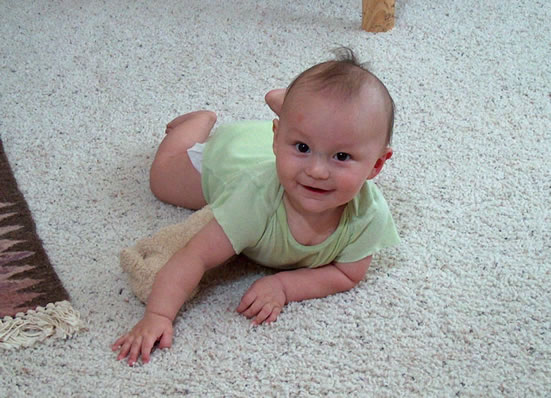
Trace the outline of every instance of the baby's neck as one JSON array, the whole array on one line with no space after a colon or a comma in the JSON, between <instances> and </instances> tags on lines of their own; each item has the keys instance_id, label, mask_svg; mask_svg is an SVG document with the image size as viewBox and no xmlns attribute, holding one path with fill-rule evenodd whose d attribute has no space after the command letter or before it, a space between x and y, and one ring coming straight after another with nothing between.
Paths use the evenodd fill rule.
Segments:
<instances>
[{"instance_id":1,"label":"baby's neck","mask_svg":"<svg viewBox=\"0 0 551 398\"><path fill-rule=\"evenodd\" d=\"M303 214L297 211L284 196L283 201L286 211L288 227L295 240L300 244L307 246L313 246L324 242L337 228L340 222L345 206L343 206L321 214Z\"/></svg>"}]
</instances>

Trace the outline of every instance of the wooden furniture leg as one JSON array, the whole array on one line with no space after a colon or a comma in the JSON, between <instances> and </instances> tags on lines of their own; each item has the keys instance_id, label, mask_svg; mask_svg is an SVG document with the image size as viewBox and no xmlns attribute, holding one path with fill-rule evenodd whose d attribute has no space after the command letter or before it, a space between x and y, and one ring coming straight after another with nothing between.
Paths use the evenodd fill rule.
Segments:
<instances>
[{"instance_id":1,"label":"wooden furniture leg","mask_svg":"<svg viewBox=\"0 0 551 398\"><path fill-rule=\"evenodd\" d=\"M362 29L371 32L383 32L393 29L395 22L395 0L362 0Z\"/></svg>"}]
</instances>

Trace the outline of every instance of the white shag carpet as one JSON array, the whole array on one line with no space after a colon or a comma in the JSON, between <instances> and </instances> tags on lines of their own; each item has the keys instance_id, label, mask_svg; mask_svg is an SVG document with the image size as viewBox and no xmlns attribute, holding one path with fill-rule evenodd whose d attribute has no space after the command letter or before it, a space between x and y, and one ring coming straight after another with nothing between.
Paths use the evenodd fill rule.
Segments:
<instances>
[{"instance_id":1,"label":"white shag carpet","mask_svg":"<svg viewBox=\"0 0 551 398\"><path fill-rule=\"evenodd\" d=\"M166 396L187 394L206 397L317 396L551 396L550 198L551 188L551 3L544 1L444 1L396 0L396 27L389 33L373 34L361 31L361 1L233 1L18 1L0 0L0 135L51 261L90 330L66 341L53 340L29 349L0 353L0 396ZM319 300L289 304L275 325L254 328L233 310L246 288L264 272L260 269L223 269L177 319L173 349L155 352L149 365L132 367L117 361L109 346L115 338L138 320L144 308L134 297L117 261L120 249L166 225L180 221L191 213L155 201L148 188L148 169L167 122L179 114L204 107L218 112L220 121L273 118L262 98L269 89L286 86L303 68L331 57L330 49L340 45L351 46L387 85L397 105L394 157L377 180L389 202L403 240L399 247L378 254L364 282L352 291Z\"/></svg>"}]
</instances>

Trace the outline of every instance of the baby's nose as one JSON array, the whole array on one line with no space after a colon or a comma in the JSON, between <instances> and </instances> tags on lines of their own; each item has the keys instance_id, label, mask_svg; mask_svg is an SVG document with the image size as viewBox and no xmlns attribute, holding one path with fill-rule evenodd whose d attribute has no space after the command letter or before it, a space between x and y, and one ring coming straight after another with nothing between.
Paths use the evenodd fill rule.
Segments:
<instances>
[{"instance_id":1,"label":"baby's nose","mask_svg":"<svg viewBox=\"0 0 551 398\"><path fill-rule=\"evenodd\" d=\"M312 156L307 168L306 171L309 176L315 179L327 179L329 176L329 168L326 161L319 156Z\"/></svg>"}]
</instances>

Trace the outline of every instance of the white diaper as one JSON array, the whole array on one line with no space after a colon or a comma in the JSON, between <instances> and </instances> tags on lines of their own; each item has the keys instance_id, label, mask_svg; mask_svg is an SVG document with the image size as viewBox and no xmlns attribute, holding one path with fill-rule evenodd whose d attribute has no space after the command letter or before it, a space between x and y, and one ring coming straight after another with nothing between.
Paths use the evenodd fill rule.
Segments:
<instances>
[{"instance_id":1,"label":"white diaper","mask_svg":"<svg viewBox=\"0 0 551 398\"><path fill-rule=\"evenodd\" d=\"M192 164L197 171L201 174L202 172L202 166L203 154L205 143L197 143L191 147L187 150L187 152Z\"/></svg>"}]
</instances>

